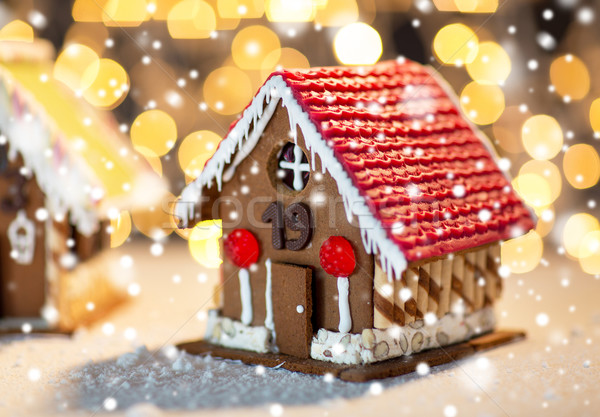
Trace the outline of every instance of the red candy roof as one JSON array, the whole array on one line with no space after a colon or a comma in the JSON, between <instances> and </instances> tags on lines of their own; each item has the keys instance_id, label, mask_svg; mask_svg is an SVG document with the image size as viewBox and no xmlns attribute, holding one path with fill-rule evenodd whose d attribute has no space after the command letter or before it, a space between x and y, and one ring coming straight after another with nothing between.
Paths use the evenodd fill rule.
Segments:
<instances>
[{"instance_id":1,"label":"red candy roof","mask_svg":"<svg viewBox=\"0 0 600 417\"><path fill-rule=\"evenodd\" d=\"M365 198L372 213L383 225L390 239L398 245L409 261L441 255L521 235L535 226L531 215L498 167L486 145L457 109L453 101L428 68L407 60L403 62L387 61L371 67L351 68L325 68L291 72L286 70L272 75L282 75L298 102L333 149L336 157L346 170L354 184Z\"/></svg>"},{"instance_id":2,"label":"red candy roof","mask_svg":"<svg viewBox=\"0 0 600 417\"><path fill-rule=\"evenodd\" d=\"M522 235L534 227L532 215L517 195L495 161L483 135L464 118L455 105L456 98L431 69L407 60L382 62L371 67L333 67L294 71L284 71L273 73L219 147L213 161L208 162L198 185L206 184L222 170L227 156L234 151L240 132L247 134L252 117L257 117L257 102L261 105L267 94L264 89L277 85L281 79L333 153L334 158L340 163L376 221L382 226L386 239L394 243L409 261L439 256ZM393 252L386 251L386 257L394 264ZM383 248L380 241L375 251Z\"/></svg>"}]
</instances>

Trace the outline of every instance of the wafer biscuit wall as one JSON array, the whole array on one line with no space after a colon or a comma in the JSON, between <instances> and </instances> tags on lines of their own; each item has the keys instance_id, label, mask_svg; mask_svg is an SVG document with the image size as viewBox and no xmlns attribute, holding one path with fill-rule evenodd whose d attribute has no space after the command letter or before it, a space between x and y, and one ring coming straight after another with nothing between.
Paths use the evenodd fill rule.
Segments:
<instances>
[{"instance_id":1,"label":"wafer biscuit wall","mask_svg":"<svg viewBox=\"0 0 600 417\"><path fill-rule=\"evenodd\" d=\"M501 279L497 272L500 265L500 244L493 244L471 251L436 259L430 262L410 263L401 278L391 283L394 292L390 294L390 283L377 262L375 266L374 283L374 327L382 329L394 325L404 326L424 317L428 313L435 313L438 319L450 312L470 313L492 305L499 296L502 288Z\"/></svg>"}]
</instances>

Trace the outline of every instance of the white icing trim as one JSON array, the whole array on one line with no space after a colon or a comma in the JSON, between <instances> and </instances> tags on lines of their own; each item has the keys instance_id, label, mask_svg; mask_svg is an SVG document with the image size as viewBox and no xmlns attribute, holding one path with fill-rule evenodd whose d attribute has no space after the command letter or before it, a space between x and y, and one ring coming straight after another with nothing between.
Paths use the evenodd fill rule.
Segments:
<instances>
[{"instance_id":1,"label":"white icing trim","mask_svg":"<svg viewBox=\"0 0 600 417\"><path fill-rule=\"evenodd\" d=\"M338 277L337 280L338 296L339 322L338 329L340 333L347 333L351 331L352 323L349 305L349 279L346 277Z\"/></svg>"},{"instance_id":2,"label":"white icing trim","mask_svg":"<svg viewBox=\"0 0 600 417\"><path fill-rule=\"evenodd\" d=\"M233 176L237 167L252 151L255 147L277 107L280 98L276 98L271 101L257 123L255 123L255 127L251 134L244 143L240 151L237 152L231 164L223 174L223 182L227 182L234 177Z\"/></svg>"},{"instance_id":3,"label":"white icing trim","mask_svg":"<svg viewBox=\"0 0 600 417\"><path fill-rule=\"evenodd\" d=\"M183 225L187 227L187 220L194 218L194 205L200 200L202 187L211 187L214 179L217 183L218 189L222 188L224 167L229 164L233 155L242 148L244 140L248 141L252 122L256 125L258 119L267 123L267 114L263 114L263 102L270 103L272 98L280 98L283 107L287 108L293 139L297 142L297 128L300 128L304 136L306 148L311 152L311 160L314 166L315 154L321 158L323 172L327 171L337 184L339 192L343 199L345 210L349 220L355 215L358 221L365 250L368 254L379 255L382 268L387 273L390 280L400 278L407 265L406 258L398 246L389 239L380 221L373 216L368 207L364 198L353 184L348 174L335 156L333 150L323 138L307 114L293 96L292 91L281 76L277 75L270 78L261 88L243 114L241 119L221 142L213 157L209 160L199 177L185 188L175 208L175 215L183 220Z\"/></svg>"},{"instance_id":4,"label":"white icing trim","mask_svg":"<svg viewBox=\"0 0 600 417\"><path fill-rule=\"evenodd\" d=\"M422 319L405 326L394 326L387 329L366 329L360 334L340 333L321 328L313 338L311 345L311 358L329 362L347 364L367 364L443 346L468 340L476 336L493 330L495 323L494 311L492 307L487 307L466 315L449 313L434 323L426 325ZM251 326L218 315L218 310L209 310L205 339L209 342L232 348L248 350L262 353L278 351L272 337L272 332L264 326Z\"/></svg>"},{"instance_id":5,"label":"white icing trim","mask_svg":"<svg viewBox=\"0 0 600 417\"><path fill-rule=\"evenodd\" d=\"M209 342L231 348L247 350L263 353L273 351L270 341L271 339L271 333L265 326L256 326L256 327L245 325L241 322L218 316L217 311L209 313L206 333L204 338Z\"/></svg>"},{"instance_id":6,"label":"white icing trim","mask_svg":"<svg viewBox=\"0 0 600 417\"><path fill-rule=\"evenodd\" d=\"M240 268L238 274L240 285L240 293L242 310L241 315L241 320L243 324L248 325L252 322L253 315L252 302L252 298L250 280L249 273L246 268Z\"/></svg>"},{"instance_id":7,"label":"white icing trim","mask_svg":"<svg viewBox=\"0 0 600 417\"><path fill-rule=\"evenodd\" d=\"M66 153L62 165L59 169L53 168L51 159L56 147L51 142L51 136L50 129L32 100L27 93L19 89L19 94L23 97L28 107L26 115L19 119L9 116L11 109L4 106L13 104L0 100L0 129L5 136L11 153L17 153L22 156L24 166L33 172L37 183L47 198L49 210L60 207L67 208L71 214L71 220L83 234L89 235L97 229L97 216L90 204L90 190L95 187L88 179L88 173L81 163L76 165L67 149L58 150ZM0 69L0 83L6 83L9 76L4 71Z\"/></svg>"},{"instance_id":8,"label":"white icing trim","mask_svg":"<svg viewBox=\"0 0 600 417\"><path fill-rule=\"evenodd\" d=\"M360 334L352 334L329 331L325 329L319 329L311 344L311 358L335 363L352 364L367 364L426 350L465 341L477 335L491 331L494 327L495 321L493 308L487 307L464 316L451 313L432 324L426 325L423 320L419 320L406 326L394 326L387 329L366 329Z\"/></svg>"},{"instance_id":9,"label":"white icing trim","mask_svg":"<svg viewBox=\"0 0 600 417\"><path fill-rule=\"evenodd\" d=\"M265 260L266 278L265 303L266 308L265 327L270 330L274 330L273 314L272 291L272 276L271 269L272 263L270 258Z\"/></svg>"}]
</instances>

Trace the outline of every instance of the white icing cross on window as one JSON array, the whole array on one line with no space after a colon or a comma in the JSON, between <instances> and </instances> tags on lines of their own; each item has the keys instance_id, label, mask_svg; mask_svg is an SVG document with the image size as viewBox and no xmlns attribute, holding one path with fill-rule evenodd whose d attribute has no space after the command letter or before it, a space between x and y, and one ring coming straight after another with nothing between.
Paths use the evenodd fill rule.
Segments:
<instances>
[{"instance_id":1,"label":"white icing cross on window","mask_svg":"<svg viewBox=\"0 0 600 417\"><path fill-rule=\"evenodd\" d=\"M294 176L293 182L293 186L294 190L299 191L303 189L304 185L302 177L302 172L310 172L310 167L308 163L302 163L302 159L304 155L302 149L298 146L294 145L294 162L283 161L285 160L280 161L280 169L289 169L293 170Z\"/></svg>"}]
</instances>

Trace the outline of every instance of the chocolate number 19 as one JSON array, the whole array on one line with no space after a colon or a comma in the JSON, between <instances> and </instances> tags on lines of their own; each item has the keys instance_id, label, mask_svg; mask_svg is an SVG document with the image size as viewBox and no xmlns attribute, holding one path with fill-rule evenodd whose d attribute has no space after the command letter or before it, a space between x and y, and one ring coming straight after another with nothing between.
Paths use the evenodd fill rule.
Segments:
<instances>
[{"instance_id":1,"label":"chocolate number 19","mask_svg":"<svg viewBox=\"0 0 600 417\"><path fill-rule=\"evenodd\" d=\"M280 250L285 248L289 250L296 251L303 249L310 242L312 235L311 211L307 205L302 203L293 203L284 210L282 202L278 201L270 204L262 214L262 221L266 223L272 223L272 244L274 249ZM286 239L285 227L293 231L300 231L300 236L296 239Z\"/></svg>"}]
</instances>

